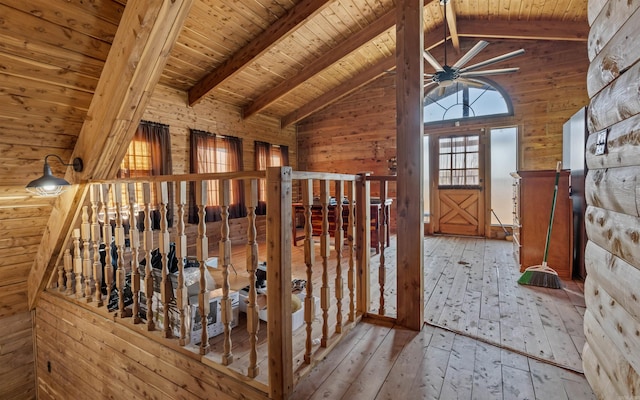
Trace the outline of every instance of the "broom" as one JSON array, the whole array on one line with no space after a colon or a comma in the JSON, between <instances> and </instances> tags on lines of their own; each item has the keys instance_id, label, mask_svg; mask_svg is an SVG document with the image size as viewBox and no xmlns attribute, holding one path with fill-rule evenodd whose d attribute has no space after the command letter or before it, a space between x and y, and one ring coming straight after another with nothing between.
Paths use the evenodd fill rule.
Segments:
<instances>
[{"instance_id":1,"label":"broom","mask_svg":"<svg viewBox=\"0 0 640 400\"><path fill-rule=\"evenodd\" d=\"M556 203L558 188L559 175L560 175L561 162L558 162L556 170L554 190L551 211L550 219L547 231L544 253L542 264L529 267L525 270L523 274L517 282L520 284L537 286L557 289L562 287L561 282L556 271L551 268L547 265L547 259Z\"/></svg>"}]
</instances>

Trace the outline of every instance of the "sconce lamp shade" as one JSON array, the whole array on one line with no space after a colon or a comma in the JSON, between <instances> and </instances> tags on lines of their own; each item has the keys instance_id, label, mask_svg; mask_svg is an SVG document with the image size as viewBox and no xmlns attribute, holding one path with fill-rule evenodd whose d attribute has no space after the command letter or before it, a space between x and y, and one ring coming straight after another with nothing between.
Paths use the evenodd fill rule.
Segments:
<instances>
[{"instance_id":1,"label":"sconce lamp shade","mask_svg":"<svg viewBox=\"0 0 640 400\"><path fill-rule=\"evenodd\" d=\"M73 166L75 172L81 172L83 169L83 161L79 158L75 158L72 164L65 164L59 156L52 154L45 156L43 171L43 176L30 182L26 187L27 191L35 194L41 197L48 197L57 196L66 190L70 186L69 182L62 178L55 177L52 173L51 168L47 160L50 156L56 157L64 166Z\"/></svg>"}]
</instances>

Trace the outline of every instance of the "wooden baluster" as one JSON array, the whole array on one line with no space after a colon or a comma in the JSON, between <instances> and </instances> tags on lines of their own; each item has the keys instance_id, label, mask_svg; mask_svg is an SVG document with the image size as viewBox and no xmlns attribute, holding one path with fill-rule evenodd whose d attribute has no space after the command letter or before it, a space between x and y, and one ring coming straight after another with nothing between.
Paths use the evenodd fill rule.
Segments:
<instances>
[{"instance_id":1,"label":"wooden baluster","mask_svg":"<svg viewBox=\"0 0 640 400\"><path fill-rule=\"evenodd\" d=\"M82 263L82 259L80 247L80 240L81 236L80 229L74 229L73 232L74 256L73 263L74 267L75 287L75 292L76 298L82 297L84 293L83 290L83 286Z\"/></svg>"},{"instance_id":2,"label":"wooden baluster","mask_svg":"<svg viewBox=\"0 0 640 400\"><path fill-rule=\"evenodd\" d=\"M139 297L140 299L140 273L139 269L140 243L139 234L137 225L136 210L137 205L136 196L136 183L127 183L127 189L129 204L129 238L131 253L131 288L133 297L132 312L134 323L137 324L141 323Z\"/></svg>"},{"instance_id":3,"label":"wooden baluster","mask_svg":"<svg viewBox=\"0 0 640 400\"><path fill-rule=\"evenodd\" d=\"M98 307L102 307L103 303L101 290L102 270L100 260L99 247L101 240L100 224L98 220L99 194L99 186L95 185L91 185L89 190L91 207L92 211L91 216L91 224L90 231L91 241L93 249L93 266L94 300Z\"/></svg>"},{"instance_id":4,"label":"wooden baluster","mask_svg":"<svg viewBox=\"0 0 640 400\"><path fill-rule=\"evenodd\" d=\"M111 184L115 200L115 220L116 224L114 232L114 236L117 254L116 273L116 286L118 290L118 314L121 319L127 316L124 305L124 292L125 276L124 263L125 241L122 210L122 184L118 183Z\"/></svg>"},{"instance_id":5,"label":"wooden baluster","mask_svg":"<svg viewBox=\"0 0 640 400\"><path fill-rule=\"evenodd\" d=\"M356 182L351 180L348 185L349 210L347 239L349 247L349 268L347 274L348 282L347 282L350 300L349 301L349 321L354 323L355 319L355 270L355 254L356 232L355 209L355 202Z\"/></svg>"},{"instance_id":6,"label":"wooden baluster","mask_svg":"<svg viewBox=\"0 0 640 400\"><path fill-rule=\"evenodd\" d=\"M144 283L146 300L146 310L147 330L150 331L155 330L155 323L153 319L152 303L154 287L151 262L153 246L153 240L151 200L151 190L150 183L146 182L143 185L144 219L144 227L143 246L146 258Z\"/></svg>"},{"instance_id":7,"label":"wooden baluster","mask_svg":"<svg viewBox=\"0 0 640 400\"><path fill-rule=\"evenodd\" d=\"M66 290L64 294L69 295L73 294L73 262L71 254L70 249L66 248L64 252L63 260L64 264L64 268L66 273Z\"/></svg>"},{"instance_id":8,"label":"wooden baluster","mask_svg":"<svg viewBox=\"0 0 640 400\"><path fill-rule=\"evenodd\" d=\"M172 296L171 282L169 276L169 270L172 260L167 259L170 248L170 244L167 218L168 190L166 182L156 182L156 197L159 204L160 218L159 247L162 268L161 273L161 300L163 311L163 334L165 338L170 338L173 336L169 314L169 309Z\"/></svg>"},{"instance_id":9,"label":"wooden baluster","mask_svg":"<svg viewBox=\"0 0 640 400\"><path fill-rule=\"evenodd\" d=\"M312 215L313 195L313 181L310 179L301 181L302 191L302 202L304 210L304 256L306 268L306 283L305 312L304 316L306 325L306 333L305 352L304 359L305 363L310 364L312 360L312 349L313 345L312 334L312 325L315 318L315 304L313 296L313 265L315 258L314 252L315 248L313 237Z\"/></svg>"},{"instance_id":10,"label":"wooden baluster","mask_svg":"<svg viewBox=\"0 0 640 400\"><path fill-rule=\"evenodd\" d=\"M223 274L221 308L222 318L224 329L222 365L230 365L233 361L231 334L231 325L233 317L231 300L229 296L230 285L229 282L229 267L231 267L231 242L229 236L229 211L231 192L231 180L221 180L219 188L219 201L221 209L221 239L219 244L220 258L222 265L222 273Z\"/></svg>"},{"instance_id":11,"label":"wooden baluster","mask_svg":"<svg viewBox=\"0 0 640 400\"><path fill-rule=\"evenodd\" d=\"M184 276L184 261L187 256L187 238L185 234L185 225L184 221L186 198L186 181L177 182L175 191L177 208L176 219L177 238L176 241L176 255L178 259L178 285L176 293L177 306L179 310L180 322L180 336L179 343L182 347L190 343L190 335L188 331L190 314L188 308L188 293Z\"/></svg>"},{"instance_id":12,"label":"wooden baluster","mask_svg":"<svg viewBox=\"0 0 640 400\"><path fill-rule=\"evenodd\" d=\"M112 235L112 229L110 221L109 208L109 185L100 185L101 205L102 213L104 217L103 230L103 238L105 245L105 261L104 274L103 278L106 286L106 302L109 303L111 297L113 281L113 270L111 253Z\"/></svg>"},{"instance_id":13,"label":"wooden baluster","mask_svg":"<svg viewBox=\"0 0 640 400\"><path fill-rule=\"evenodd\" d=\"M206 235L205 210L207 202L207 181L195 182L196 202L198 209L198 233L196 243L196 249L199 266L199 270L200 274L198 302L202 329L199 351L201 355L205 355L210 351L210 347L207 329L207 320L210 309L209 299L210 299L206 286L206 278L205 273L208 273L205 262L208 258L208 239Z\"/></svg>"},{"instance_id":14,"label":"wooden baluster","mask_svg":"<svg viewBox=\"0 0 640 400\"><path fill-rule=\"evenodd\" d=\"M380 249L379 276L380 304L379 315L385 315L386 311L385 306L385 294L386 276L385 253L385 245L387 240L386 236L387 228L386 230L387 222L386 207L385 205L388 185L387 181L380 181L380 203L378 227L378 244Z\"/></svg>"},{"instance_id":15,"label":"wooden baluster","mask_svg":"<svg viewBox=\"0 0 640 400\"><path fill-rule=\"evenodd\" d=\"M83 262L84 288L84 296L87 302L91 302L93 300L92 295L93 284L92 277L92 265L90 241L91 237L91 225L89 221L88 206L83 206L82 210L81 235L83 247Z\"/></svg>"},{"instance_id":16,"label":"wooden baluster","mask_svg":"<svg viewBox=\"0 0 640 400\"><path fill-rule=\"evenodd\" d=\"M334 244L336 252L336 266L335 289L336 305L337 309L335 333L342 333L342 323L343 319L342 308L343 291L342 264L342 251L344 238L343 223L343 212L344 184L340 179L335 182L335 196L337 201L335 211L335 215L336 227L334 237Z\"/></svg>"},{"instance_id":17,"label":"wooden baluster","mask_svg":"<svg viewBox=\"0 0 640 400\"><path fill-rule=\"evenodd\" d=\"M329 214L329 181L325 180L320 180L320 200L322 212L322 231L320 237L320 243L322 262L322 286L320 291L321 297L321 307L323 311L323 319L321 345L323 347L327 347L329 338L328 317L330 305L330 288L328 282L328 272L330 251Z\"/></svg>"},{"instance_id":18,"label":"wooden baluster","mask_svg":"<svg viewBox=\"0 0 640 400\"><path fill-rule=\"evenodd\" d=\"M60 263L57 267L57 288L59 292L63 292L66 290L65 283L65 276L64 263Z\"/></svg>"},{"instance_id":19,"label":"wooden baluster","mask_svg":"<svg viewBox=\"0 0 640 400\"><path fill-rule=\"evenodd\" d=\"M257 334L259 326L258 310L256 304L257 298L255 274L258 266L258 250L256 220L256 208L258 204L258 181L255 179L245 180L245 189L248 227L247 232L246 259L246 267L250 280L249 288L247 310L247 331L249 335L250 344L249 355L249 363L247 375L251 378L255 378L259 373L259 368L257 365Z\"/></svg>"}]
</instances>

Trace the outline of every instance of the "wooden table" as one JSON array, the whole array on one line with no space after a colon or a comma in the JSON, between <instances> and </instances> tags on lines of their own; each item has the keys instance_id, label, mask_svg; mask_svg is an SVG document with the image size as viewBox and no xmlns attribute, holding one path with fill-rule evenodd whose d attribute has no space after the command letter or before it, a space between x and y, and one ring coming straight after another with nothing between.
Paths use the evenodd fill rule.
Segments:
<instances>
[{"instance_id":1,"label":"wooden table","mask_svg":"<svg viewBox=\"0 0 640 400\"><path fill-rule=\"evenodd\" d=\"M385 226L386 234L385 247L389 246L390 225L389 222L390 209L393 199L386 199L385 203L370 204L371 226L371 247L376 249L376 254L378 254L380 249L379 237L379 233L382 223L382 209L385 208L386 221ZM321 235L322 231L322 206L315 204L311 206L312 214L312 235L317 236ZM297 215L304 215L304 208L302 203L293 203L292 206L292 234L294 246L297 246L297 242L305 237L297 235L296 219ZM328 218L329 226L329 233L333 238L336 228L335 223L336 219L335 214L337 205L329 205L329 214ZM349 204L342 204L343 230L346 232L348 226Z\"/></svg>"}]
</instances>

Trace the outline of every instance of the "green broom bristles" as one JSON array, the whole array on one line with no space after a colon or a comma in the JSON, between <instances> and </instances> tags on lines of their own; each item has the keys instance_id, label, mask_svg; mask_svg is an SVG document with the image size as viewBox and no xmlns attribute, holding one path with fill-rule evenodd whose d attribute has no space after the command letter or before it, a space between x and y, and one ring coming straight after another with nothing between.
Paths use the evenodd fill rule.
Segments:
<instances>
[{"instance_id":1,"label":"green broom bristles","mask_svg":"<svg viewBox=\"0 0 640 400\"><path fill-rule=\"evenodd\" d=\"M546 265L546 261L541 265L533 266L526 269L523 274L518 280L518 284L528 285L544 287L558 289L562 287L560 279L556 271Z\"/></svg>"}]
</instances>

